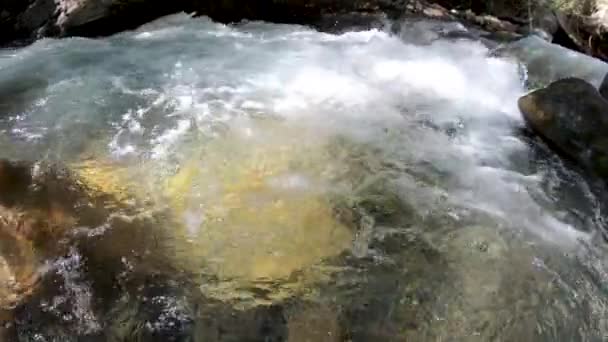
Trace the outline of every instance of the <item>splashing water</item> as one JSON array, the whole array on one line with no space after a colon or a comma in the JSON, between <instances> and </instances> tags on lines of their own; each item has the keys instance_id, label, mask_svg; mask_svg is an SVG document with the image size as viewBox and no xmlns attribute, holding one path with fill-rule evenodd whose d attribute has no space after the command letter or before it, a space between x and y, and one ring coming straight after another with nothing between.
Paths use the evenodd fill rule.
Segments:
<instances>
[{"instance_id":1,"label":"splashing water","mask_svg":"<svg viewBox=\"0 0 608 342\"><path fill-rule=\"evenodd\" d=\"M382 31L374 30L331 35L296 26L248 23L233 27L179 14L106 39L44 39L24 49L0 51L0 126L3 157L57 160L70 165L87 181L120 200L135 196L171 219L160 227L168 237L149 253L163 253L182 272L206 303L228 303L229 308L212 306L192 314L194 322L206 322L207 331L194 324L193 335L205 340L222 340L209 334L210 325L247 337L247 324L233 323L228 317L258 316L260 308L282 306L287 323L274 323L272 331L293 328L283 337L296 341L311 310L330 317L317 327L354 340L402 339L433 340L452 338L459 340L602 340L608 332L606 250L596 239L603 220L596 201L581 178L548 153L546 148L520 134L523 123L515 103L525 90L516 62L491 56L481 42L440 40L419 46ZM99 321L95 298L85 299L96 332L115 323ZM97 168L91 159L116 168Z\"/></svg>"}]
</instances>

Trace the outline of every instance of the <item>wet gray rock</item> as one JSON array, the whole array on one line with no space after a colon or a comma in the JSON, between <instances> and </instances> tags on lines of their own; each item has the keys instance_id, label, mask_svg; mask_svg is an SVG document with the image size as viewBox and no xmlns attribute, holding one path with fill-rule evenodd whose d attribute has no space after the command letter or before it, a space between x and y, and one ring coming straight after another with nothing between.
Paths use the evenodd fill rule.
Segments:
<instances>
[{"instance_id":1,"label":"wet gray rock","mask_svg":"<svg viewBox=\"0 0 608 342\"><path fill-rule=\"evenodd\" d=\"M602 97L596 88L591 84L583 80L575 78L567 78L555 82L544 88L535 91L520 98L518 102L519 108L529 126L560 152L601 178L608 176L608 137L605 133L608 129L608 100Z\"/></svg>"}]
</instances>

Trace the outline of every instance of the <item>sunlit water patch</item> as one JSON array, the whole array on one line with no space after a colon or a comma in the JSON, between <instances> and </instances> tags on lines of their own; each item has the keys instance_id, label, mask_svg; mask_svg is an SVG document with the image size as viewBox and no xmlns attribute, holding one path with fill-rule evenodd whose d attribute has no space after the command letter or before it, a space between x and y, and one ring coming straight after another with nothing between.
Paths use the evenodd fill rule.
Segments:
<instances>
[{"instance_id":1,"label":"sunlit water patch","mask_svg":"<svg viewBox=\"0 0 608 342\"><path fill-rule=\"evenodd\" d=\"M80 318L70 330L79 335L128 336L187 336L204 341L256 336L294 341L326 336L359 341L376 340L603 340L608 330L606 252L597 236L603 216L582 179L520 132L524 126L515 103L526 90L517 63L491 56L481 42L439 40L419 46L380 30L331 35L296 26L249 23L231 27L179 14L106 39L42 40L25 49L0 51L1 153L3 157L64 162L94 192L110 195L120 211L100 227L78 227L77 231L92 231L73 248L82 250L84 267L62 268L60 298L69 298ZM63 336L51 322L40 320L37 328L16 324L21 336ZM78 263L81 254L75 252L50 264ZM101 277L116 273L117 285Z\"/></svg>"}]
</instances>

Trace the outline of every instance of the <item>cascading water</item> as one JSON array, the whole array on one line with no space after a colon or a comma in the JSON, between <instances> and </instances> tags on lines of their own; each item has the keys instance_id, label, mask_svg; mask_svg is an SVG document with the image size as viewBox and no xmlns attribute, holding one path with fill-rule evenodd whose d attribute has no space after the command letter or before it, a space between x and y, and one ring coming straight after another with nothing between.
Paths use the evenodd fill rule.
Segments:
<instances>
[{"instance_id":1,"label":"cascading water","mask_svg":"<svg viewBox=\"0 0 608 342\"><path fill-rule=\"evenodd\" d=\"M145 213L163 213L168 220L150 229L162 230L166 239L138 257L156 260L160 254L181 275L163 274L154 288L140 292L142 307L149 305L162 312L153 318L140 313L127 294L106 304L101 277L86 267L60 267L68 259L73 263L96 258L78 256L107 245L94 239L120 228L94 226L87 249L72 248L70 256L47 261L47 273L59 268L64 287L25 300L28 311L44 311L33 325L18 317L13 324L21 340L77 340L77 336L102 336L111 341L142 339L212 341L274 336L277 340L417 340L600 341L608 337L607 253L597 233L603 229L598 203L581 178L539 144L525 136L516 101L526 90L516 62L495 57L478 41L441 39L417 45L383 31L374 30L331 35L298 26L251 23L231 27L178 14L105 39L45 39L18 50L0 50L0 157L60 162L72 168L86 181L126 202L146 203ZM64 313L46 309L65 305L71 313L88 312L87 316L65 321ZM121 257L116 246L121 272L133 272L132 259Z\"/></svg>"}]
</instances>

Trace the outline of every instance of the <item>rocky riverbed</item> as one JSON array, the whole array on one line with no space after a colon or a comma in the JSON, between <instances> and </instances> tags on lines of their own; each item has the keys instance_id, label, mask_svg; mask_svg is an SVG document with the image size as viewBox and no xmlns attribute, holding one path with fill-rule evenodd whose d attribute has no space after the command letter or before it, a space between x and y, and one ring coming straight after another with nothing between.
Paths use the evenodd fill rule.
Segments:
<instances>
[{"instance_id":1,"label":"rocky riverbed","mask_svg":"<svg viewBox=\"0 0 608 342\"><path fill-rule=\"evenodd\" d=\"M251 21L228 26L205 16L177 14L104 38L45 38L26 46L0 49L0 238L0 303L1 337L8 341L403 341L490 341L603 341L608 334L608 257L603 190L588 173L601 160L601 136L584 133L571 120L557 136L554 129L580 108L576 101L599 112L591 118L580 117L585 127L601 126L591 120L602 114L605 63L551 44L540 38L492 40L479 25L417 17L375 20L323 33L308 26ZM431 5L424 16L459 15ZM564 140L577 148L555 153ZM354 1L365 18L373 11ZM573 92L553 93L563 82Z\"/></svg>"}]
</instances>

